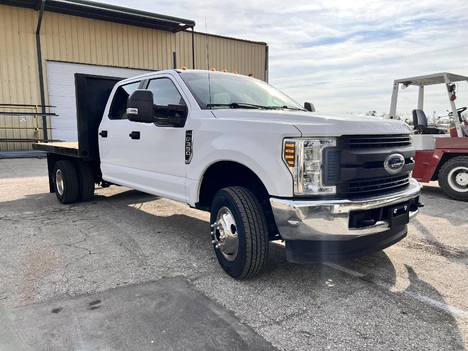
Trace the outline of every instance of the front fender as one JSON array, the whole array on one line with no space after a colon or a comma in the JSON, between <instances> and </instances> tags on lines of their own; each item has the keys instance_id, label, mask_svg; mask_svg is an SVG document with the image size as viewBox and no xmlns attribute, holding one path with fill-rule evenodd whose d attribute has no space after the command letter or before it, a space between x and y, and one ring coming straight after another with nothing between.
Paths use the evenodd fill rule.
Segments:
<instances>
[{"instance_id":1,"label":"front fender","mask_svg":"<svg viewBox=\"0 0 468 351\"><path fill-rule=\"evenodd\" d=\"M207 169L214 164L223 161L236 162L250 169L262 182L270 196L289 197L293 195L293 180L291 174L282 159L282 142L284 138L300 136L299 132L292 126L273 127L262 131L256 126L245 131L247 123L243 123L243 130L236 130L235 126L223 126L224 133L203 130L193 131L193 155L187 170L187 189L188 203L193 206L199 199L200 184Z\"/></svg>"}]
</instances>

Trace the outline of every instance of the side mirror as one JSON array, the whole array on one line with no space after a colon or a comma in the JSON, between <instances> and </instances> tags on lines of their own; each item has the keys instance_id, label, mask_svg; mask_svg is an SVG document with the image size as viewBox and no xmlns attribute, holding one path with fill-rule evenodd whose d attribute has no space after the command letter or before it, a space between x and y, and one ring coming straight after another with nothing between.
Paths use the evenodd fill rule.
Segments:
<instances>
[{"instance_id":1,"label":"side mirror","mask_svg":"<svg viewBox=\"0 0 468 351\"><path fill-rule=\"evenodd\" d=\"M147 123L151 123L154 121L153 108L153 93L151 90L137 89L128 97L127 104L127 116L130 121Z\"/></svg>"},{"instance_id":2,"label":"side mirror","mask_svg":"<svg viewBox=\"0 0 468 351\"><path fill-rule=\"evenodd\" d=\"M313 112L317 111L315 109L315 107L312 103L308 102L304 102L304 108L308 111Z\"/></svg>"}]
</instances>

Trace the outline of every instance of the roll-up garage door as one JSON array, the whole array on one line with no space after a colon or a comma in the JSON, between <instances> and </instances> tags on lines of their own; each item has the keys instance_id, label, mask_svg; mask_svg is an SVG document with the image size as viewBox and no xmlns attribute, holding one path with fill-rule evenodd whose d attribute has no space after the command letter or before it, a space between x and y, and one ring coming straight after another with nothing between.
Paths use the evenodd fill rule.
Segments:
<instances>
[{"instance_id":1,"label":"roll-up garage door","mask_svg":"<svg viewBox=\"0 0 468 351\"><path fill-rule=\"evenodd\" d=\"M58 117L51 117L51 126L52 130L49 138L56 140L69 141L77 141L76 99L75 98L75 73L125 78L147 73L149 71L134 69L118 68L114 67L90 65L70 63L51 61L47 61L46 65L49 97L49 104L56 107L51 108L51 112L57 113Z\"/></svg>"}]
</instances>

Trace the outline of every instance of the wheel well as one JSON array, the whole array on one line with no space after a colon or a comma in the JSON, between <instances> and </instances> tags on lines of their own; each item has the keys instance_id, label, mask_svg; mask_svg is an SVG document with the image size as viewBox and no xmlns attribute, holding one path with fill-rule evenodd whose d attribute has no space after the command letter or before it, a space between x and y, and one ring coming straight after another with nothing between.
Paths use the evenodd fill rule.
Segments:
<instances>
[{"instance_id":1,"label":"wheel well","mask_svg":"<svg viewBox=\"0 0 468 351\"><path fill-rule=\"evenodd\" d=\"M197 204L197 208L208 211L210 210L213 199L215 195L220 189L233 186L241 186L250 190L259 201L264 211L265 216L269 229L270 237L274 237L278 232L274 219L269 199L269 195L267 190L261 180L254 172L244 165L234 162L228 161L224 161L211 165L205 172L200 188L199 202Z\"/></svg>"},{"instance_id":2,"label":"wheel well","mask_svg":"<svg viewBox=\"0 0 468 351\"><path fill-rule=\"evenodd\" d=\"M431 181L435 181L438 180L441 167L448 161L456 157L463 156L468 156L468 154L466 153L450 153L444 152L446 153L443 153L442 157L437 166L432 176Z\"/></svg>"},{"instance_id":3,"label":"wheel well","mask_svg":"<svg viewBox=\"0 0 468 351\"><path fill-rule=\"evenodd\" d=\"M260 201L268 198L268 194L264 186L255 173L248 168L238 163L226 161L214 164L208 168L204 175L200 189L199 203L200 207L209 208L216 192L223 188L231 186L242 186L250 189Z\"/></svg>"}]
</instances>

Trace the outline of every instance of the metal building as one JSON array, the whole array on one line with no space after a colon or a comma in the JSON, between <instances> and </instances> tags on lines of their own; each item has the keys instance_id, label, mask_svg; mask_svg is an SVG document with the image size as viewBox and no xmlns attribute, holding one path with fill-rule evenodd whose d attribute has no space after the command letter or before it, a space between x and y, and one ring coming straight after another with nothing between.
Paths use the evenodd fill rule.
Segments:
<instances>
[{"instance_id":1,"label":"metal building","mask_svg":"<svg viewBox=\"0 0 468 351\"><path fill-rule=\"evenodd\" d=\"M124 78L155 70L182 67L204 69L215 67L219 70L236 71L241 74L253 73L255 77L267 80L268 48L266 43L250 41L195 32L195 21L89 1L77 0L0 0L0 150L25 150L31 148L31 143L36 140L57 140L76 141L75 86L74 73Z\"/></svg>"}]
</instances>

